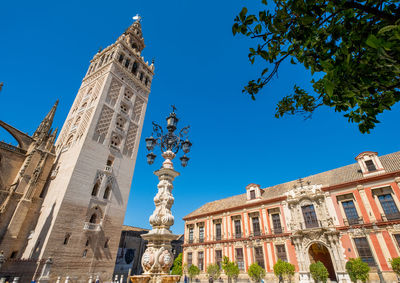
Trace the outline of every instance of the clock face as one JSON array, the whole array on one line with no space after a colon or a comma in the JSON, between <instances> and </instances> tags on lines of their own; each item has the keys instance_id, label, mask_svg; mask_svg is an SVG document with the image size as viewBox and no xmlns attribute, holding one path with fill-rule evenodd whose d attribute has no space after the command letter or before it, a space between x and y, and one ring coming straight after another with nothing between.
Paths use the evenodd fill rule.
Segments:
<instances>
[{"instance_id":1,"label":"clock face","mask_svg":"<svg viewBox=\"0 0 400 283\"><path fill-rule=\"evenodd\" d=\"M135 251L134 249L127 249L126 253L125 254L125 260L126 264L130 264L133 260L134 259Z\"/></svg>"}]
</instances>

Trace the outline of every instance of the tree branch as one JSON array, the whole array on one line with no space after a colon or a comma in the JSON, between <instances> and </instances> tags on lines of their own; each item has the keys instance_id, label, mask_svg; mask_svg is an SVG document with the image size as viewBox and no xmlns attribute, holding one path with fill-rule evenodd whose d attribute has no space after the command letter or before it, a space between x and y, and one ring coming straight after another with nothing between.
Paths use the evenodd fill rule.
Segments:
<instances>
[{"instance_id":1,"label":"tree branch","mask_svg":"<svg viewBox=\"0 0 400 283\"><path fill-rule=\"evenodd\" d=\"M366 6L353 1L349 1L344 4L344 6L347 8L354 8L374 15L391 23L395 23L397 19L396 16L393 15L380 10L376 8L370 6Z\"/></svg>"}]
</instances>

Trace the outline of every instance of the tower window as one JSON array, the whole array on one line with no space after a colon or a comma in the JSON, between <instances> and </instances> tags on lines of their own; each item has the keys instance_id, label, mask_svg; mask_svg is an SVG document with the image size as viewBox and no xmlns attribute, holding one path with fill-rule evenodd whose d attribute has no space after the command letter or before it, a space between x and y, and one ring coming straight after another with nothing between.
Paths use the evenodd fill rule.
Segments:
<instances>
[{"instance_id":1,"label":"tower window","mask_svg":"<svg viewBox=\"0 0 400 283\"><path fill-rule=\"evenodd\" d=\"M119 136L115 135L113 135L111 139L111 145L115 147L119 146L120 142L120 140Z\"/></svg>"},{"instance_id":2,"label":"tower window","mask_svg":"<svg viewBox=\"0 0 400 283\"><path fill-rule=\"evenodd\" d=\"M108 248L109 246L109 239L107 238L104 244L104 248Z\"/></svg>"},{"instance_id":3,"label":"tower window","mask_svg":"<svg viewBox=\"0 0 400 283\"><path fill-rule=\"evenodd\" d=\"M138 69L138 65L137 62L134 62L132 66L131 72L135 74L136 74Z\"/></svg>"},{"instance_id":4,"label":"tower window","mask_svg":"<svg viewBox=\"0 0 400 283\"><path fill-rule=\"evenodd\" d=\"M136 44L133 42L132 41L131 47L134 49L138 49Z\"/></svg>"},{"instance_id":5,"label":"tower window","mask_svg":"<svg viewBox=\"0 0 400 283\"><path fill-rule=\"evenodd\" d=\"M125 121L122 117L118 117L116 122L117 128L120 128L118 129L123 130L125 122Z\"/></svg>"},{"instance_id":6,"label":"tower window","mask_svg":"<svg viewBox=\"0 0 400 283\"><path fill-rule=\"evenodd\" d=\"M147 87L148 83L149 80L147 76L145 79L145 84Z\"/></svg>"},{"instance_id":7,"label":"tower window","mask_svg":"<svg viewBox=\"0 0 400 283\"><path fill-rule=\"evenodd\" d=\"M126 99L130 100L131 96L132 98L132 93L129 91L125 91L124 96Z\"/></svg>"},{"instance_id":8,"label":"tower window","mask_svg":"<svg viewBox=\"0 0 400 283\"><path fill-rule=\"evenodd\" d=\"M84 259L87 255L87 250L86 248L83 252L82 256Z\"/></svg>"},{"instance_id":9,"label":"tower window","mask_svg":"<svg viewBox=\"0 0 400 283\"><path fill-rule=\"evenodd\" d=\"M130 63L130 61L128 58L125 62L125 67L128 68Z\"/></svg>"},{"instance_id":10,"label":"tower window","mask_svg":"<svg viewBox=\"0 0 400 283\"><path fill-rule=\"evenodd\" d=\"M68 232L65 236L63 244L66 245L68 244L69 240L71 235L70 235Z\"/></svg>"},{"instance_id":11,"label":"tower window","mask_svg":"<svg viewBox=\"0 0 400 283\"><path fill-rule=\"evenodd\" d=\"M93 196L97 196L99 188L99 182L96 182L96 183L93 188L92 191L91 195Z\"/></svg>"},{"instance_id":12,"label":"tower window","mask_svg":"<svg viewBox=\"0 0 400 283\"><path fill-rule=\"evenodd\" d=\"M104 54L101 58L99 65L99 67L103 64L104 58Z\"/></svg>"},{"instance_id":13,"label":"tower window","mask_svg":"<svg viewBox=\"0 0 400 283\"><path fill-rule=\"evenodd\" d=\"M107 160L106 166L107 165L108 166L112 166L113 164L114 159L113 156L109 156Z\"/></svg>"},{"instance_id":14,"label":"tower window","mask_svg":"<svg viewBox=\"0 0 400 283\"><path fill-rule=\"evenodd\" d=\"M66 146L69 147L72 143L73 139L73 135L72 135L67 139Z\"/></svg>"},{"instance_id":15,"label":"tower window","mask_svg":"<svg viewBox=\"0 0 400 283\"><path fill-rule=\"evenodd\" d=\"M124 59L124 55L122 54L121 53L118 60L121 64L123 60Z\"/></svg>"},{"instance_id":16,"label":"tower window","mask_svg":"<svg viewBox=\"0 0 400 283\"><path fill-rule=\"evenodd\" d=\"M90 238L89 237L85 243L86 248L88 245L89 247L90 242Z\"/></svg>"},{"instance_id":17,"label":"tower window","mask_svg":"<svg viewBox=\"0 0 400 283\"><path fill-rule=\"evenodd\" d=\"M142 71L140 74L140 81L144 81L143 80L144 75Z\"/></svg>"},{"instance_id":18,"label":"tower window","mask_svg":"<svg viewBox=\"0 0 400 283\"><path fill-rule=\"evenodd\" d=\"M111 190L111 187L109 186L107 186L104 192L103 199L109 199L110 194Z\"/></svg>"},{"instance_id":19,"label":"tower window","mask_svg":"<svg viewBox=\"0 0 400 283\"><path fill-rule=\"evenodd\" d=\"M369 172L372 172L377 170L375 164L374 165L373 160L366 160L365 162L365 166L366 165Z\"/></svg>"},{"instance_id":20,"label":"tower window","mask_svg":"<svg viewBox=\"0 0 400 283\"><path fill-rule=\"evenodd\" d=\"M75 127L80 123L81 117L82 116L78 116L78 117L75 122L74 124L74 128Z\"/></svg>"},{"instance_id":21,"label":"tower window","mask_svg":"<svg viewBox=\"0 0 400 283\"><path fill-rule=\"evenodd\" d=\"M17 258L16 257L18 253L18 251L13 251L10 256L11 259Z\"/></svg>"},{"instance_id":22,"label":"tower window","mask_svg":"<svg viewBox=\"0 0 400 283\"><path fill-rule=\"evenodd\" d=\"M122 112L126 114L128 111L128 106L126 104L122 104L121 102L120 108Z\"/></svg>"},{"instance_id":23,"label":"tower window","mask_svg":"<svg viewBox=\"0 0 400 283\"><path fill-rule=\"evenodd\" d=\"M97 220L97 215L94 213L93 213L89 221L90 223L95 224L96 224Z\"/></svg>"}]
</instances>

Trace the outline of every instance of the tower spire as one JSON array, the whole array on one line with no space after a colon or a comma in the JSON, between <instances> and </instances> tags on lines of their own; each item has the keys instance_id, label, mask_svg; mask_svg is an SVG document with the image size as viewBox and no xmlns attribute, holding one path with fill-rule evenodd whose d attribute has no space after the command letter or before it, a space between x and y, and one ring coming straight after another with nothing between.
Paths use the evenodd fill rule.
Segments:
<instances>
[{"instance_id":1,"label":"tower spire","mask_svg":"<svg viewBox=\"0 0 400 283\"><path fill-rule=\"evenodd\" d=\"M138 51L139 53L143 50L145 46L143 37L141 23L142 17L137 14L137 15L133 17L134 23L124 32L127 43L134 49Z\"/></svg>"},{"instance_id":2,"label":"tower spire","mask_svg":"<svg viewBox=\"0 0 400 283\"><path fill-rule=\"evenodd\" d=\"M36 130L33 136L33 138L36 138L44 134L46 135L49 134L52 124L57 107L59 101L57 98L57 100L49 112L46 116L42 121Z\"/></svg>"}]
</instances>

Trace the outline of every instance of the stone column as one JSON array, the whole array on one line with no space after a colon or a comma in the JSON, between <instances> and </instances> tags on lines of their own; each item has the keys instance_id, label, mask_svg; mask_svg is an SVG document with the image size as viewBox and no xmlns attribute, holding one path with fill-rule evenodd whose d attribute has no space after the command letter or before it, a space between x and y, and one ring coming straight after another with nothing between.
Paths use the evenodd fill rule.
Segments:
<instances>
[{"instance_id":1,"label":"stone column","mask_svg":"<svg viewBox=\"0 0 400 283\"><path fill-rule=\"evenodd\" d=\"M174 202L174 198L172 194L173 185L172 183L175 177L176 177L180 174L175 171L171 160L176 156L172 151L167 151L162 154L165 160L161 168L154 173L159 179L158 192L154 198L155 209L149 220L152 227L152 230L147 233L142 235L143 239L148 241L147 248L142 258L142 265L144 272L141 278L146 277L153 283L159 283L164 281L175 282L179 279L169 275L169 270L173 263L173 256L171 252L171 241L177 237L169 229L174 223L174 218L171 212L171 208ZM139 282L139 276L134 276L130 278L137 278Z\"/></svg>"}]
</instances>

